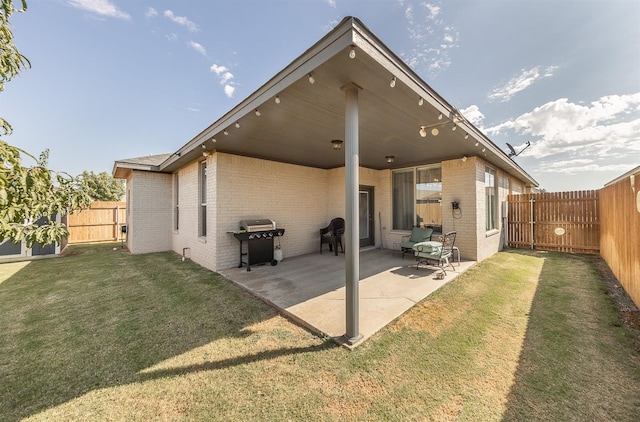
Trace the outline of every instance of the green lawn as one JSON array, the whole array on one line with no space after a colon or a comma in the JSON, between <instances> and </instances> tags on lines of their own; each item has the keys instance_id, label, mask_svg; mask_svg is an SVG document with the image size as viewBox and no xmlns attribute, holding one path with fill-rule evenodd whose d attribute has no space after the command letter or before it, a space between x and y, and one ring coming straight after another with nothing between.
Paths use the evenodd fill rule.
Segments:
<instances>
[{"instance_id":1,"label":"green lawn","mask_svg":"<svg viewBox=\"0 0 640 422\"><path fill-rule=\"evenodd\" d=\"M633 421L640 415L640 356L633 334L622 326L591 258L551 253L509 250L484 261L419 304L354 351L343 349L302 329L218 275L170 253L131 256L112 244L71 247L66 257L29 262L0 264L0 420L261 420L375 420L379 421L434 420L598 420Z\"/></svg>"}]
</instances>

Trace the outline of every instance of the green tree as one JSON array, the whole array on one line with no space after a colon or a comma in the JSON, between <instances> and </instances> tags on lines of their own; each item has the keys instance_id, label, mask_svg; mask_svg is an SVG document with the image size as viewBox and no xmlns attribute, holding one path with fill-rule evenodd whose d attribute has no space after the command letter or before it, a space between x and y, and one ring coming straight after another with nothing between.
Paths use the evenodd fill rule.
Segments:
<instances>
[{"instance_id":1,"label":"green tree","mask_svg":"<svg viewBox=\"0 0 640 422\"><path fill-rule=\"evenodd\" d=\"M83 190L80 178L74 178L65 173L58 173L47 169L49 152L47 148L38 159L19 148L15 147L0 139L0 240L9 238L15 242L25 239L29 248L35 242L46 245L68 235L68 231L65 225L55 221L55 216L60 213L72 212L90 205L90 198ZM20 72L30 66L28 59L19 52L14 41L9 19L14 11L25 12L27 7L26 0L21 0L22 9L15 9L13 0L0 0L0 91L4 90L4 85ZM13 127L0 116L0 135L10 135ZM21 159L23 155L34 161L32 165L26 167ZM36 224L43 217L44 223Z\"/></svg>"},{"instance_id":2,"label":"green tree","mask_svg":"<svg viewBox=\"0 0 640 422\"><path fill-rule=\"evenodd\" d=\"M113 178L108 172L102 172L97 174L92 171L87 173L86 169L82 174L83 184L84 189L93 201L122 201L125 191L124 180Z\"/></svg>"}]
</instances>

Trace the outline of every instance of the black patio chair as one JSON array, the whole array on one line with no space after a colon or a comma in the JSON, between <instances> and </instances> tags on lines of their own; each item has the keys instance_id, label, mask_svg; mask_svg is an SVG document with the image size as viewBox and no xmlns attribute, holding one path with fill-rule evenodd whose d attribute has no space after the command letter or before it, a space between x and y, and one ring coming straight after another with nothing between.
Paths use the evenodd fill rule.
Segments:
<instances>
[{"instance_id":1,"label":"black patio chair","mask_svg":"<svg viewBox=\"0 0 640 422\"><path fill-rule=\"evenodd\" d=\"M320 252L322 255L323 244L326 243L329 245L329 250L334 251L336 256L338 255L338 245L340 245L341 252L344 253L344 249L342 241L342 236L344 235L345 227L345 220L342 218L334 218L327 227L320 229Z\"/></svg>"}]
</instances>

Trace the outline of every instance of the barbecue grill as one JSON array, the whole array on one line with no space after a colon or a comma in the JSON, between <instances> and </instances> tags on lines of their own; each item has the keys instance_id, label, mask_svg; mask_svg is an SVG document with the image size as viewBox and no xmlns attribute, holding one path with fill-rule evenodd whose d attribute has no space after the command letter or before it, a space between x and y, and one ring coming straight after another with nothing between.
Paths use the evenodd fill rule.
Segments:
<instances>
[{"instance_id":1,"label":"barbecue grill","mask_svg":"<svg viewBox=\"0 0 640 422\"><path fill-rule=\"evenodd\" d=\"M276 224L273 220L265 219L254 219L252 220L242 220L240 223L240 230L231 232L236 239L240 241L240 261L238 269L247 264L247 271L251 271L251 265L270 263L274 266L279 262L274 259L274 237L283 236L285 230L281 228L276 228ZM247 244L246 248L242 247L244 242ZM242 258L246 256L246 261Z\"/></svg>"}]
</instances>

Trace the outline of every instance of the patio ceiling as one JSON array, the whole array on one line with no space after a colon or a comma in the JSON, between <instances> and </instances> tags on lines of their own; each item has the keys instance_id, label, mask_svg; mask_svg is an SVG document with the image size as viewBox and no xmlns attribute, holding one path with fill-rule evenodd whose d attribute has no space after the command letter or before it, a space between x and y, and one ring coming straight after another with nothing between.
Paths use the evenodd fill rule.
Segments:
<instances>
[{"instance_id":1,"label":"patio ceiling","mask_svg":"<svg viewBox=\"0 0 640 422\"><path fill-rule=\"evenodd\" d=\"M499 168L525 181L528 186L538 185L529 175L461 115L383 44L356 18L345 18L337 27L254 93L173 154L159 167L160 171L171 172L201 156L203 149L326 169L344 167L344 151L333 151L331 140L345 138L345 95L341 88L352 82L360 87L358 102L360 150L359 161L361 166L374 169L399 168L471 156L480 156ZM419 128L428 126L426 138L419 135ZM394 156L394 163L387 163L385 156ZM432 126L440 131L436 137L431 133ZM356 54L352 59L349 54L352 48ZM389 85L395 76L395 88ZM310 73L315 82L309 83ZM419 98L425 99L419 106ZM457 129L453 130L455 120Z\"/></svg>"}]
</instances>

